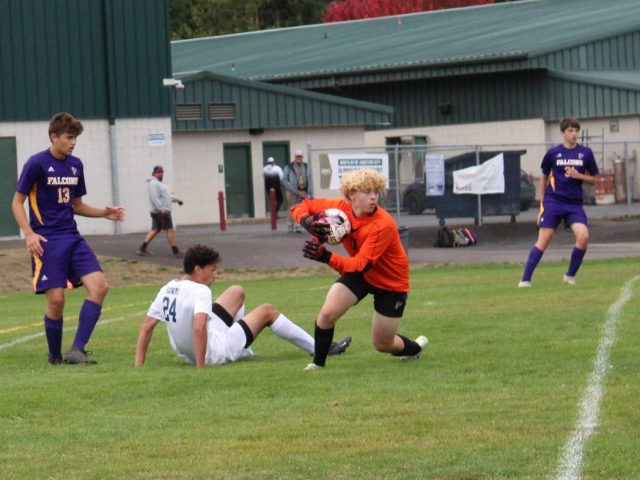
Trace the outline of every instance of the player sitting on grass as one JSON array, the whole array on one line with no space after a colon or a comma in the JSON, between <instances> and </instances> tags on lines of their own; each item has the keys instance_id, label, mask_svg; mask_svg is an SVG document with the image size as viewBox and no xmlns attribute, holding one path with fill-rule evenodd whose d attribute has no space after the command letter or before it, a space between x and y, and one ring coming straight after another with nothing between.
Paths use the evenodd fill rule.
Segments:
<instances>
[{"instance_id":1,"label":"player sitting on grass","mask_svg":"<svg viewBox=\"0 0 640 480\"><path fill-rule=\"evenodd\" d=\"M160 321L166 322L170 343L173 349L180 358L199 367L223 364L254 355L249 346L265 327L269 326L276 335L290 342L309 354L314 352L314 339L270 304L262 304L245 316L244 300L245 296L243 288L239 286L230 286L212 303L212 293L209 287L215 280L219 261L219 253L207 246L197 245L188 249L184 258L184 270L186 274L179 280L172 280L160 289L141 326L136 346L135 363L136 367L143 366L154 329ZM331 354L339 354L345 351L352 340L349 336L331 346Z\"/></svg>"},{"instance_id":2,"label":"player sitting on grass","mask_svg":"<svg viewBox=\"0 0 640 480\"><path fill-rule=\"evenodd\" d=\"M378 193L384 190L386 183L384 176L374 170L364 169L350 172L342 178L340 190L344 199L305 199L299 204L291 208L293 218L313 235L312 239L305 242L303 251L305 257L327 264L342 276L331 286L316 320L315 329L315 353L313 361L305 368L311 370L324 367L333 337L335 323L353 306L370 293L374 298L372 340L374 347L379 351L406 358L419 358L428 338L420 336L415 341L396 333L406 304L409 288L408 258L401 242L395 220L377 203ZM325 249L322 243L327 239L329 225L323 221L323 212L330 208L338 208L347 214L352 229L342 243L349 256L342 256Z\"/></svg>"}]
</instances>

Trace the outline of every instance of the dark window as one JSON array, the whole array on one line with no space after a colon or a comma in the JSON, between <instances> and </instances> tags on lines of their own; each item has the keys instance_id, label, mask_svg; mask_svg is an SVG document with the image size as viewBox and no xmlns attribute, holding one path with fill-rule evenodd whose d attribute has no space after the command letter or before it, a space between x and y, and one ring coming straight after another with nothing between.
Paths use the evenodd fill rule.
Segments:
<instances>
[{"instance_id":1,"label":"dark window","mask_svg":"<svg viewBox=\"0 0 640 480\"><path fill-rule=\"evenodd\" d=\"M203 109L201 104L182 104L180 105L176 105L176 120L180 121L197 120L201 120L203 115Z\"/></svg>"},{"instance_id":2,"label":"dark window","mask_svg":"<svg viewBox=\"0 0 640 480\"><path fill-rule=\"evenodd\" d=\"M235 104L227 103L226 104L220 103L209 104L209 120L224 120L235 119L236 113L235 108Z\"/></svg>"}]
</instances>

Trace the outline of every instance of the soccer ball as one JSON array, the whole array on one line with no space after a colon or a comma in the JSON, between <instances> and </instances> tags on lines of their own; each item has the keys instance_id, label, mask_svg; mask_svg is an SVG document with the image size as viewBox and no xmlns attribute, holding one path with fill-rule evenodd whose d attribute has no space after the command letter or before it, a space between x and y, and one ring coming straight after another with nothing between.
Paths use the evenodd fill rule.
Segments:
<instances>
[{"instance_id":1,"label":"soccer ball","mask_svg":"<svg viewBox=\"0 0 640 480\"><path fill-rule=\"evenodd\" d=\"M330 226L330 233L326 242L332 245L337 245L341 243L346 235L350 234L351 227L350 222L346 214L342 210L335 208L331 208L324 211L325 220Z\"/></svg>"}]
</instances>

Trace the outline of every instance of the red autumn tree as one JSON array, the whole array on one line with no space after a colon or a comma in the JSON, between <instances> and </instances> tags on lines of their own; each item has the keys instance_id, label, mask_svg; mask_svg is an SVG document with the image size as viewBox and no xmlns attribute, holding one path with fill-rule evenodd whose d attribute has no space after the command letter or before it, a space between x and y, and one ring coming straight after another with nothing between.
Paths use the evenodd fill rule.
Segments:
<instances>
[{"instance_id":1,"label":"red autumn tree","mask_svg":"<svg viewBox=\"0 0 640 480\"><path fill-rule=\"evenodd\" d=\"M336 0L327 7L323 19L324 23L389 16L411 13L476 5L491 4L495 3L494 0Z\"/></svg>"}]
</instances>

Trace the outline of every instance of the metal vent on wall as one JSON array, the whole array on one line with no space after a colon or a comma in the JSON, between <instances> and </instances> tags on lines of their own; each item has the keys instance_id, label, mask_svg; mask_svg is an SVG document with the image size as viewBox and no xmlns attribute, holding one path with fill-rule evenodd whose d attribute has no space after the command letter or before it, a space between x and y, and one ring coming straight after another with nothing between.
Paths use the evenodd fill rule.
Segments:
<instances>
[{"instance_id":1,"label":"metal vent on wall","mask_svg":"<svg viewBox=\"0 0 640 480\"><path fill-rule=\"evenodd\" d=\"M223 120L234 119L236 115L235 104L226 104L219 103L215 104L209 104L209 120Z\"/></svg>"},{"instance_id":2,"label":"metal vent on wall","mask_svg":"<svg viewBox=\"0 0 640 480\"><path fill-rule=\"evenodd\" d=\"M197 120L201 120L203 115L203 109L201 104L182 104L180 105L176 105L176 119L180 121Z\"/></svg>"}]
</instances>

